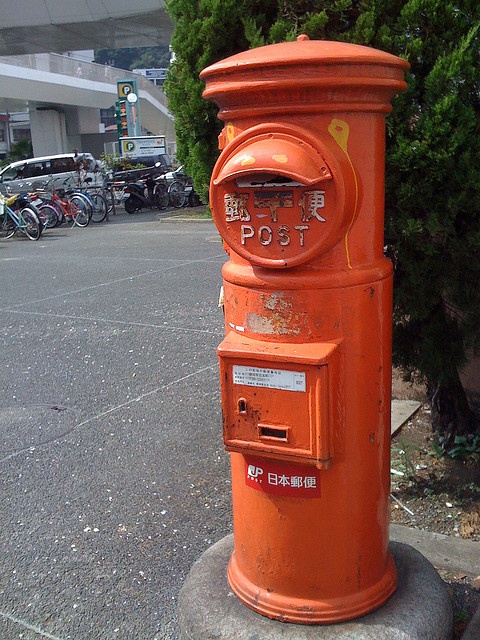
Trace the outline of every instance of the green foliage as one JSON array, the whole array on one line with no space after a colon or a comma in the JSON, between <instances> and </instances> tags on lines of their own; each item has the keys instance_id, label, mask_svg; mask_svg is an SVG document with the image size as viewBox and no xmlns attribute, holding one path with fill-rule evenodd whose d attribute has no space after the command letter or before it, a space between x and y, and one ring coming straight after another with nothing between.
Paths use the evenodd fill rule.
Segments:
<instances>
[{"instance_id":1,"label":"green foliage","mask_svg":"<svg viewBox=\"0 0 480 640\"><path fill-rule=\"evenodd\" d=\"M178 155L194 179L197 192L206 199L210 172L217 156L217 136L220 129L215 107L201 99L203 87L197 76L204 67L247 48L292 39L303 32L311 38L348 41L385 50L408 60L412 68L407 75L408 90L394 99L394 109L387 119L386 202L385 243L395 268L394 309L394 361L409 375L421 374L438 401L440 391L449 388L461 395L458 371L473 353L480 353L480 69L480 6L476 0L464 0L460 3L447 0L269 0L167 0L168 10L176 25L172 45L178 59L170 71L167 90L170 108L176 119ZM452 412L468 411L466 402L458 402ZM442 414L449 413L441 401L436 402ZM471 419L467 415L462 428L471 428Z\"/></svg>"},{"instance_id":2,"label":"green foliage","mask_svg":"<svg viewBox=\"0 0 480 640\"><path fill-rule=\"evenodd\" d=\"M478 434L455 436L453 446L449 446L445 439L440 438L439 448L442 454L457 460L472 461L476 461L480 460L480 435Z\"/></svg>"},{"instance_id":3,"label":"green foliage","mask_svg":"<svg viewBox=\"0 0 480 640\"><path fill-rule=\"evenodd\" d=\"M175 116L175 124L177 144L177 158L185 165L186 173L192 176L196 190L203 202L208 201L208 188L211 171L218 155L217 140L221 125L216 116L217 110L214 105L206 103L202 98L203 86L198 77L201 70L213 62L249 46L243 32L243 4L234 0L168 0L167 9L175 23L175 29L171 44L176 57L168 72L165 88L169 102L169 108ZM250 24L251 32L256 31L256 26Z\"/></svg>"},{"instance_id":4,"label":"green foliage","mask_svg":"<svg viewBox=\"0 0 480 640\"><path fill-rule=\"evenodd\" d=\"M100 157L100 159L108 169L113 169L115 166L119 158L120 157L113 154L110 154L102 153Z\"/></svg>"},{"instance_id":5,"label":"green foliage","mask_svg":"<svg viewBox=\"0 0 480 640\"><path fill-rule=\"evenodd\" d=\"M132 62L129 67L130 70L136 69L155 68L168 68L170 61L170 52L168 47L158 46L160 47L154 47L146 48L137 59Z\"/></svg>"},{"instance_id":6,"label":"green foliage","mask_svg":"<svg viewBox=\"0 0 480 640\"><path fill-rule=\"evenodd\" d=\"M415 475L416 471L413 459L413 453L419 448L402 441L398 442L396 441L392 443L392 465L397 465L402 467L396 470L404 475L407 480L412 479Z\"/></svg>"},{"instance_id":7,"label":"green foliage","mask_svg":"<svg viewBox=\"0 0 480 640\"><path fill-rule=\"evenodd\" d=\"M470 12L462 13L453 9L453 5L433 0L416 1L404 2L397 23L402 30L392 37L393 52L398 54L403 49L412 66L407 94L398 98L396 108L390 119L387 159L386 234L390 254L395 264L395 334L394 353L397 363L408 369L418 368L434 386L450 384L470 353L478 350L480 333L474 326L480 318L480 300L478 288L480 264L474 257L478 250L480 227L478 119L480 112L478 93L479 71L479 48L478 35L480 12L471 2Z\"/></svg>"},{"instance_id":8,"label":"green foliage","mask_svg":"<svg viewBox=\"0 0 480 640\"><path fill-rule=\"evenodd\" d=\"M33 150L31 142L28 140L22 140L11 145L9 153L7 158L8 162L12 162L29 158L33 157Z\"/></svg>"},{"instance_id":9,"label":"green foliage","mask_svg":"<svg viewBox=\"0 0 480 640\"><path fill-rule=\"evenodd\" d=\"M167 68L170 61L170 53L168 45L161 45L153 47L127 48L113 50L109 49L96 50L94 54L94 61L99 64L103 64L106 62L112 66L122 69L129 70L139 68Z\"/></svg>"},{"instance_id":10,"label":"green foliage","mask_svg":"<svg viewBox=\"0 0 480 640\"><path fill-rule=\"evenodd\" d=\"M109 169L116 171L124 171L144 168L145 164L137 163L131 157L127 156L119 156L112 154L106 154L102 153L100 159L105 165Z\"/></svg>"}]
</instances>

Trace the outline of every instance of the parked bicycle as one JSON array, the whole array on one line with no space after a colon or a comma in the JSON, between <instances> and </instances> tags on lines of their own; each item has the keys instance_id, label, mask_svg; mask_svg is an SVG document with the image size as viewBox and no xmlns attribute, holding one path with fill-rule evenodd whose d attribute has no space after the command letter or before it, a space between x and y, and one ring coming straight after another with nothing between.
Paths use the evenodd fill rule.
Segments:
<instances>
[{"instance_id":1,"label":"parked bicycle","mask_svg":"<svg viewBox=\"0 0 480 640\"><path fill-rule=\"evenodd\" d=\"M199 198L193 187L193 179L183 173L183 165L174 171L166 173L164 177L168 185L169 201L172 206L176 208L179 208L187 206L197 206L200 202Z\"/></svg>"},{"instance_id":2,"label":"parked bicycle","mask_svg":"<svg viewBox=\"0 0 480 640\"><path fill-rule=\"evenodd\" d=\"M157 208L160 210L164 210L168 207L169 203L169 199L168 184L163 175L162 175L155 178L154 196Z\"/></svg>"},{"instance_id":3,"label":"parked bicycle","mask_svg":"<svg viewBox=\"0 0 480 640\"><path fill-rule=\"evenodd\" d=\"M104 195L106 199L107 205L107 215L111 213L115 216L116 210L115 212L116 205L124 201L122 198L118 199L115 188L115 183L111 180L106 180L104 184Z\"/></svg>"},{"instance_id":4,"label":"parked bicycle","mask_svg":"<svg viewBox=\"0 0 480 640\"><path fill-rule=\"evenodd\" d=\"M115 210L117 205L123 204L128 197L128 194L124 191L127 183L124 181L120 181L106 180L104 186L103 194L107 202L107 214L113 213L114 216L116 212Z\"/></svg>"},{"instance_id":5,"label":"parked bicycle","mask_svg":"<svg viewBox=\"0 0 480 640\"><path fill-rule=\"evenodd\" d=\"M79 189L74 189L71 194L72 195L78 196L84 200L87 206L91 208L91 220L96 223L100 223L106 218L108 210L107 200L104 194L104 188L101 186L90 188L91 178L87 178L80 186Z\"/></svg>"},{"instance_id":6,"label":"parked bicycle","mask_svg":"<svg viewBox=\"0 0 480 640\"><path fill-rule=\"evenodd\" d=\"M38 240L42 234L43 226L39 218L32 208L28 206L28 200L21 194L16 194L6 199L1 193L0 196L0 210L1 228L4 233L6 238L11 238L19 232L26 236L31 240Z\"/></svg>"},{"instance_id":7,"label":"parked bicycle","mask_svg":"<svg viewBox=\"0 0 480 640\"><path fill-rule=\"evenodd\" d=\"M32 207L42 223L44 229L52 228L61 223L61 218L57 210L53 206L46 204L37 191L28 193L29 202L29 206Z\"/></svg>"},{"instance_id":8,"label":"parked bicycle","mask_svg":"<svg viewBox=\"0 0 480 640\"><path fill-rule=\"evenodd\" d=\"M45 186L45 190L37 192L44 202L43 207L48 206L54 208L61 223L68 220L72 220L73 224L82 227L86 227L90 222L92 215L92 207L86 198L74 193L69 194L64 188L59 189L55 188L53 181L49 181Z\"/></svg>"}]
</instances>

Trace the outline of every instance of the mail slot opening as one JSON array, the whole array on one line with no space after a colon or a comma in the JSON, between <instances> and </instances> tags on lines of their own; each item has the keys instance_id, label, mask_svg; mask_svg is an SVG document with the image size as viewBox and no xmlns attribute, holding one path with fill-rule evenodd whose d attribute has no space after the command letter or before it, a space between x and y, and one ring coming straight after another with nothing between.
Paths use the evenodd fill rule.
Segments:
<instances>
[{"instance_id":1,"label":"mail slot opening","mask_svg":"<svg viewBox=\"0 0 480 640\"><path fill-rule=\"evenodd\" d=\"M273 438L279 440L287 441L288 430L284 427L267 426L259 425L259 433L260 437L265 438Z\"/></svg>"},{"instance_id":2,"label":"mail slot opening","mask_svg":"<svg viewBox=\"0 0 480 640\"><path fill-rule=\"evenodd\" d=\"M248 187L263 187L296 186L303 186L303 183L282 175L267 173L262 173L255 173L249 176L241 176L235 180L237 186L241 188Z\"/></svg>"}]
</instances>

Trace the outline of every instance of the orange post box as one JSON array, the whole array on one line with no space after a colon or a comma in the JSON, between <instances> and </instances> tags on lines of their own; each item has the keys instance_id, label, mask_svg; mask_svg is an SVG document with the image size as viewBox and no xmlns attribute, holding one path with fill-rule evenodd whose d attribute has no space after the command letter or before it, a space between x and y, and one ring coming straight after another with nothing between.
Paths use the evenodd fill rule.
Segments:
<instances>
[{"instance_id":1,"label":"orange post box","mask_svg":"<svg viewBox=\"0 0 480 640\"><path fill-rule=\"evenodd\" d=\"M267 617L298 623L329 623L361 616L383 604L396 588L396 569L388 550L391 375L392 267L383 254L385 121L393 94L405 90L404 73L409 65L401 59L370 48L342 43L311 41L303 35L295 42L273 45L244 52L210 66L200 74L206 84L204 97L217 103L224 128L219 140L222 151L212 174L210 197L212 213L230 257L223 269L226 335L219 348L225 447L231 451L234 547L227 575L233 591L244 604Z\"/></svg>"}]
</instances>

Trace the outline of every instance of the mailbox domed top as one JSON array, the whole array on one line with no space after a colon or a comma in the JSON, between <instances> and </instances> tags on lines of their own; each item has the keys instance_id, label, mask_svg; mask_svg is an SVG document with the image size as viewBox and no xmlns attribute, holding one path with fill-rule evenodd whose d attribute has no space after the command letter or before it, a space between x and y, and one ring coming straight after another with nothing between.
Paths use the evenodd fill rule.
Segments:
<instances>
[{"instance_id":1,"label":"mailbox domed top","mask_svg":"<svg viewBox=\"0 0 480 640\"><path fill-rule=\"evenodd\" d=\"M296 66L311 62L318 64L373 65L399 69L402 73L409 68L408 62L391 54L366 46L334 41L310 40L307 36L301 35L294 41L264 46L245 51L220 61L208 67L201 72L200 76L206 81L212 74L250 68L285 66Z\"/></svg>"},{"instance_id":2,"label":"mailbox domed top","mask_svg":"<svg viewBox=\"0 0 480 640\"><path fill-rule=\"evenodd\" d=\"M221 109L219 116L222 120L231 117L233 112L258 108L272 112L292 104L296 105L295 109L301 111L306 104L325 110L333 103L346 103L348 110L370 110L387 112L391 110L390 101L393 95L406 89L404 74L409 67L408 62L398 57L366 46L330 41L311 40L301 35L297 41L269 45L245 51L220 61L203 70L199 76L207 83L203 98L214 101Z\"/></svg>"}]
</instances>

